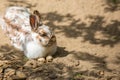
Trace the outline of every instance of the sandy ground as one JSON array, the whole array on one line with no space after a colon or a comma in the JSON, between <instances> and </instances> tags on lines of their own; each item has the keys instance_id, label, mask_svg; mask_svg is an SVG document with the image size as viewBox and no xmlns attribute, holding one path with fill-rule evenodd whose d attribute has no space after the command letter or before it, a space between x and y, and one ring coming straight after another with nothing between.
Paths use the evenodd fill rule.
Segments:
<instances>
[{"instance_id":1,"label":"sandy ground","mask_svg":"<svg viewBox=\"0 0 120 80\"><path fill-rule=\"evenodd\" d=\"M1 29L0 30L0 46L1 44L0 52L2 56L1 55L0 62L1 60L0 67L0 79L8 80L11 78L11 80L20 80L18 79L25 80L120 80L120 42L120 8L120 1L118 0L114 0L117 2L115 2L111 0L77 0L0 0L0 14L4 14L5 9L10 6L16 5L17 6L22 6L27 7L31 9L31 11L37 9L41 13L43 21L47 26L53 27L57 38L58 48L58 50L54 57L53 61L49 63L40 64L37 62L33 60L31 62L35 63L26 67L23 66L29 61L24 59L24 57L21 52L17 51L12 47L10 46L10 42ZM13 76L12 77L9 78L9 76ZM4 77L7 75L8 77ZM21 73L22 75L19 74Z\"/></svg>"}]
</instances>

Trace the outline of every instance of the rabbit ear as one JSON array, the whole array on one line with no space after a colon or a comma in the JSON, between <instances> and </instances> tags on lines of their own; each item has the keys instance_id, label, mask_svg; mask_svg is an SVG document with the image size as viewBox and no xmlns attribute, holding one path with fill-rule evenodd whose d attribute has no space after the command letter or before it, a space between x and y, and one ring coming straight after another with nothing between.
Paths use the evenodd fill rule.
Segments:
<instances>
[{"instance_id":1,"label":"rabbit ear","mask_svg":"<svg viewBox=\"0 0 120 80\"><path fill-rule=\"evenodd\" d=\"M37 20L35 15L30 15L30 24L33 31L35 31L37 28Z\"/></svg>"},{"instance_id":2,"label":"rabbit ear","mask_svg":"<svg viewBox=\"0 0 120 80\"><path fill-rule=\"evenodd\" d=\"M38 25L42 25L41 16L39 12L40 11L34 10L33 13L36 17Z\"/></svg>"},{"instance_id":3,"label":"rabbit ear","mask_svg":"<svg viewBox=\"0 0 120 80\"><path fill-rule=\"evenodd\" d=\"M37 30L38 26L42 25L40 14L36 9L33 13L33 15L30 15L30 24L33 31Z\"/></svg>"}]
</instances>

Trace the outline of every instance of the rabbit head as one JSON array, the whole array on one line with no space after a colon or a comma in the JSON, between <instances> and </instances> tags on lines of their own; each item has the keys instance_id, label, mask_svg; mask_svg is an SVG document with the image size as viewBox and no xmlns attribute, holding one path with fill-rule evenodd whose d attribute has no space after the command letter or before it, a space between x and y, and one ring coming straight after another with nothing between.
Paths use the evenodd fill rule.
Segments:
<instances>
[{"instance_id":1,"label":"rabbit head","mask_svg":"<svg viewBox=\"0 0 120 80\"><path fill-rule=\"evenodd\" d=\"M36 9L31 16L30 14L30 24L33 32L35 32L39 35L37 35L37 40L41 43L39 44L43 44L42 45L47 47L48 46L52 46L50 45L56 44L56 38L52 29L49 27L43 24L42 23L40 15L38 11Z\"/></svg>"}]
</instances>

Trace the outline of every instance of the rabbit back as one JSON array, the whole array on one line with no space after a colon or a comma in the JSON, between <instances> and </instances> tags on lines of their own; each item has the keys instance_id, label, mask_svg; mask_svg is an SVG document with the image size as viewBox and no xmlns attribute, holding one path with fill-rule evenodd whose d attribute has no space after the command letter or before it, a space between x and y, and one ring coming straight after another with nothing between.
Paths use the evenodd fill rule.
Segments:
<instances>
[{"instance_id":1,"label":"rabbit back","mask_svg":"<svg viewBox=\"0 0 120 80\"><path fill-rule=\"evenodd\" d=\"M24 30L27 31L31 31L31 28L29 22L29 18L30 14L29 9L21 7L11 7L7 9L6 12L5 16L3 17L5 18L12 24L17 25L17 27L19 27Z\"/></svg>"},{"instance_id":2,"label":"rabbit back","mask_svg":"<svg viewBox=\"0 0 120 80\"><path fill-rule=\"evenodd\" d=\"M1 18L0 19L1 26L2 28L8 36L10 39L13 46L21 50L22 51L24 51L24 53L28 58L32 58L45 57L51 55L52 55L56 52L57 48L56 43L56 38L54 34L51 29L47 26L42 24L40 20L40 16L38 11L35 11L35 13L31 15L28 9L27 8L19 7L11 7L7 9L5 15Z\"/></svg>"},{"instance_id":3,"label":"rabbit back","mask_svg":"<svg viewBox=\"0 0 120 80\"><path fill-rule=\"evenodd\" d=\"M6 11L4 16L0 18L0 23L2 28L10 39L12 44L12 45L21 50L23 50L23 45L25 41L24 41L27 34L29 34L31 32L31 28L29 22L29 18L30 14L28 9L27 8L19 7L9 7Z\"/></svg>"}]
</instances>

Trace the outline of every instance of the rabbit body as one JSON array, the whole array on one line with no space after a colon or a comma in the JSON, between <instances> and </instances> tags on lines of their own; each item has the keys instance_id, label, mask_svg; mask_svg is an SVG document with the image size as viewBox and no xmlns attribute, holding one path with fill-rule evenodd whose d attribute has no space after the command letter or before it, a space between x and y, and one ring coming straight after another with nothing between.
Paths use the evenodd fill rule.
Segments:
<instances>
[{"instance_id":1,"label":"rabbit body","mask_svg":"<svg viewBox=\"0 0 120 80\"><path fill-rule=\"evenodd\" d=\"M35 13L34 15L30 13L29 9L22 7L9 7L6 11L5 15L4 16L0 18L0 23L2 28L8 36L10 39L13 46L21 50L22 51L24 51L24 54L29 58L34 58L45 57L51 55L52 55L56 52L57 48L56 42L56 38L53 32L50 28L50 27L47 26L42 24L41 26L40 23L42 22L40 22L38 14L36 15ZM37 11L36 13L38 13Z\"/></svg>"},{"instance_id":2,"label":"rabbit body","mask_svg":"<svg viewBox=\"0 0 120 80\"><path fill-rule=\"evenodd\" d=\"M56 43L53 44L53 45L46 47L45 47L38 42L40 41L36 39L37 34L35 33L32 34L33 40L34 41L29 41L25 43L27 44L23 47L26 47L24 48L25 50L24 51L26 56L30 58L37 58L39 56L40 57L44 57L52 55L56 52L57 46L56 48Z\"/></svg>"}]
</instances>

